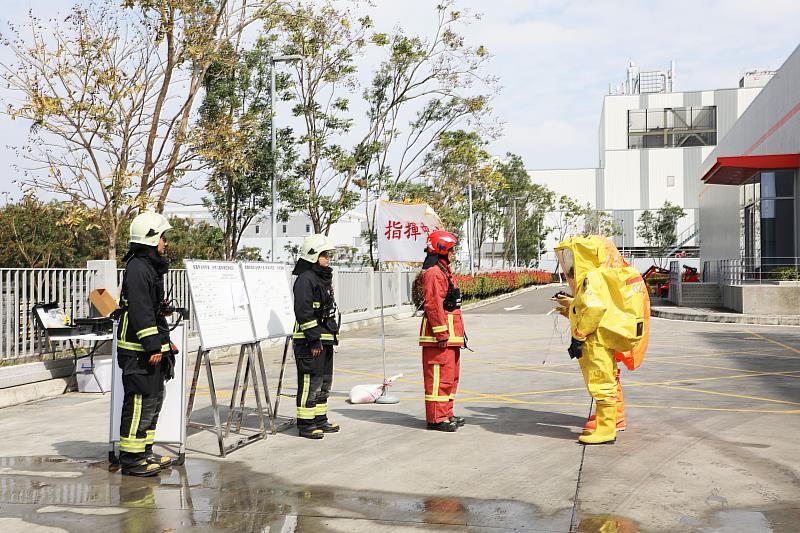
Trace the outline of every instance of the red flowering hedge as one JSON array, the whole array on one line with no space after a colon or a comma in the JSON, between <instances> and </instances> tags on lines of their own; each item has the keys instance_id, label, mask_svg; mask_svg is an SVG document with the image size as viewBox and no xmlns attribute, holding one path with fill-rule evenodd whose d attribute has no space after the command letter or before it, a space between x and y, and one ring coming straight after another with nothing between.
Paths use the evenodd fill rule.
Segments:
<instances>
[{"instance_id":1,"label":"red flowering hedge","mask_svg":"<svg viewBox=\"0 0 800 533\"><path fill-rule=\"evenodd\" d=\"M455 279L461 291L463 301L484 299L496 295L513 291L520 288L535 285L540 285L553 282L553 273L541 271L523 271L513 272L509 271L478 274L474 276L464 275L456 275ZM415 305L419 306L422 300L421 276L418 275L414 282L413 297Z\"/></svg>"}]
</instances>

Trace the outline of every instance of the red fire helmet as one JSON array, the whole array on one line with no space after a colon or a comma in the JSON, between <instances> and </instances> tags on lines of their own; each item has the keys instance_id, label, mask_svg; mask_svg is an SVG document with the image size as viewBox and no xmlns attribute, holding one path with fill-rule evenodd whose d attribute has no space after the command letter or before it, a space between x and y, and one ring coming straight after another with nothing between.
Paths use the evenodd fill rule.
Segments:
<instances>
[{"instance_id":1,"label":"red fire helmet","mask_svg":"<svg viewBox=\"0 0 800 533\"><path fill-rule=\"evenodd\" d=\"M428 241L428 251L444 255L457 245L458 240L454 234L444 230L438 230L429 234Z\"/></svg>"}]
</instances>

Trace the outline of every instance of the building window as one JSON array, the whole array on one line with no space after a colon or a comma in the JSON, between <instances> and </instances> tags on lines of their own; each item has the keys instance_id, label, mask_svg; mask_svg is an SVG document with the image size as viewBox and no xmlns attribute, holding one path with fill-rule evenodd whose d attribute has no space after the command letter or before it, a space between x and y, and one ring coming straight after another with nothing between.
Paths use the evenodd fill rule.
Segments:
<instances>
[{"instance_id":1,"label":"building window","mask_svg":"<svg viewBox=\"0 0 800 533\"><path fill-rule=\"evenodd\" d=\"M796 170L779 170L759 173L740 188L740 222L741 251L744 257L747 273L766 272L785 266L795 266L795 194Z\"/></svg>"},{"instance_id":2,"label":"building window","mask_svg":"<svg viewBox=\"0 0 800 533\"><path fill-rule=\"evenodd\" d=\"M259 225L255 225L255 233L257 236L260 232L260 228Z\"/></svg>"},{"instance_id":3,"label":"building window","mask_svg":"<svg viewBox=\"0 0 800 533\"><path fill-rule=\"evenodd\" d=\"M305 228L306 233L310 233L310 225L308 224L306 224L306 230Z\"/></svg>"},{"instance_id":4,"label":"building window","mask_svg":"<svg viewBox=\"0 0 800 533\"><path fill-rule=\"evenodd\" d=\"M716 145L717 139L716 106L706 106L702 107L692 107L632 110L628 110L628 149L656 148L677 148L697 146L709 146Z\"/></svg>"},{"instance_id":5,"label":"building window","mask_svg":"<svg viewBox=\"0 0 800 533\"><path fill-rule=\"evenodd\" d=\"M284 224L282 226L282 233L285 234L287 233L287 226L288 225Z\"/></svg>"}]
</instances>

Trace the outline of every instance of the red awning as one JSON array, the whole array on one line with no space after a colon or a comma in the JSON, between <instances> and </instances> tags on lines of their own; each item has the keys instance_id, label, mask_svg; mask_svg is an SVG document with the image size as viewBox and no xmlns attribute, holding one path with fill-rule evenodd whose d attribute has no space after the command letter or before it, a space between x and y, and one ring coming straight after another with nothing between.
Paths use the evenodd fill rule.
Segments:
<instances>
[{"instance_id":1,"label":"red awning","mask_svg":"<svg viewBox=\"0 0 800 533\"><path fill-rule=\"evenodd\" d=\"M724 157L719 157L713 167L703 176L702 181L709 184L734 185L739 185L745 182L759 171L792 168L800 168L800 154L778 154L776 155L759 155Z\"/></svg>"}]
</instances>

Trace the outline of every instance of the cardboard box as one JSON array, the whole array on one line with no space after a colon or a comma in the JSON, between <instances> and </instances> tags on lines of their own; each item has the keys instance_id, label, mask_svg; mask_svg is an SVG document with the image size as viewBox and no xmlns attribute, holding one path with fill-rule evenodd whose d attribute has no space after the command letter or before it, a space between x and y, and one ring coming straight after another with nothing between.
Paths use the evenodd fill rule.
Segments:
<instances>
[{"instance_id":1,"label":"cardboard box","mask_svg":"<svg viewBox=\"0 0 800 533\"><path fill-rule=\"evenodd\" d=\"M117 302L106 289L96 289L90 292L89 298L91 303L103 317L108 317L115 311L119 309L119 306Z\"/></svg>"}]
</instances>

